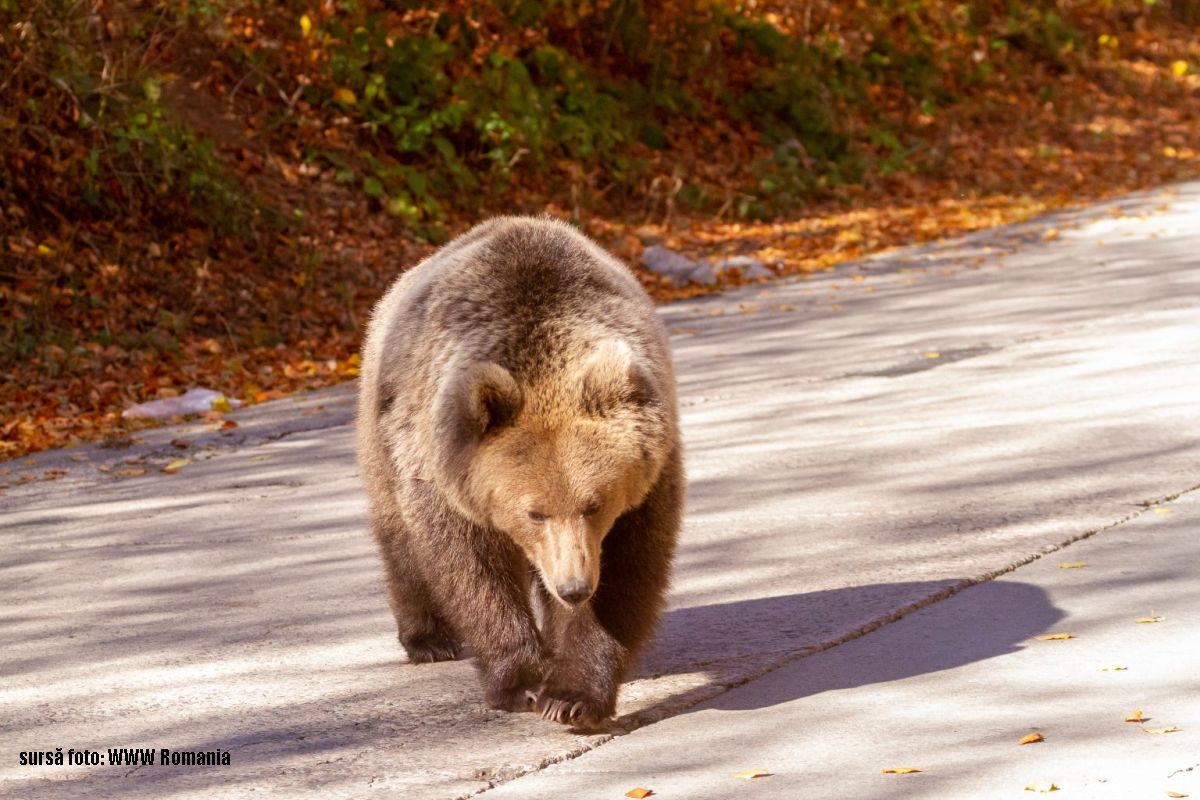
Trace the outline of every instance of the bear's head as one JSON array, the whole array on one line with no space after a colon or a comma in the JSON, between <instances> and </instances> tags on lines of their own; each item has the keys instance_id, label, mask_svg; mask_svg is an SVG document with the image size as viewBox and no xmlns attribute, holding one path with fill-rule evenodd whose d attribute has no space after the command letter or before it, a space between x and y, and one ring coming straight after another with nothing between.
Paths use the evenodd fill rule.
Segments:
<instances>
[{"instance_id":1,"label":"bear's head","mask_svg":"<svg viewBox=\"0 0 1200 800\"><path fill-rule=\"evenodd\" d=\"M603 339L574 366L523 385L505 368L493 362L473 361L456 364L442 384L434 404L437 480L454 506L475 523L503 532L520 547L538 572L548 592L567 607L587 601L599 584L601 544L619 517L640 504L657 479L675 439L674 420L669 403L653 373L622 339Z\"/></svg>"}]
</instances>

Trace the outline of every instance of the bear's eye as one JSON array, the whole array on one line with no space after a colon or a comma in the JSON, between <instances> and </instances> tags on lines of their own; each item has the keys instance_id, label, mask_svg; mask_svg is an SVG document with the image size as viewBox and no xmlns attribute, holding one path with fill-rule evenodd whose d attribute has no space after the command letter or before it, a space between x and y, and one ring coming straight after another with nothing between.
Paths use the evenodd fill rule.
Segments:
<instances>
[{"instance_id":1,"label":"bear's eye","mask_svg":"<svg viewBox=\"0 0 1200 800\"><path fill-rule=\"evenodd\" d=\"M547 519L547 515L541 512L532 510L527 513L530 519L535 522L543 522Z\"/></svg>"},{"instance_id":2,"label":"bear's eye","mask_svg":"<svg viewBox=\"0 0 1200 800\"><path fill-rule=\"evenodd\" d=\"M585 517L591 517L598 513L601 509L601 504L598 500L590 503L583 509L582 514Z\"/></svg>"}]
</instances>

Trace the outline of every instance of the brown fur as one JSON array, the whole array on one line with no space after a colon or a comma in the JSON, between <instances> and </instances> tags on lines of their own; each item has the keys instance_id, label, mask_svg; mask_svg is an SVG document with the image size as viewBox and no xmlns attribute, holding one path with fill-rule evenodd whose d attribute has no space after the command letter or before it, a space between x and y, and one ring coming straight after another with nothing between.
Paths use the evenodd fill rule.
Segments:
<instances>
[{"instance_id":1,"label":"brown fur","mask_svg":"<svg viewBox=\"0 0 1200 800\"><path fill-rule=\"evenodd\" d=\"M665 330L646 294L626 268L571 226L547 219L500 217L475 227L402 276L377 305L364 346L358 428L360 461L401 643L415 663L457 658L464 643L477 654L487 702L508 711L533 708L549 718L591 726L614 714L619 683L658 622L681 517L683 479L674 382Z\"/></svg>"}]
</instances>

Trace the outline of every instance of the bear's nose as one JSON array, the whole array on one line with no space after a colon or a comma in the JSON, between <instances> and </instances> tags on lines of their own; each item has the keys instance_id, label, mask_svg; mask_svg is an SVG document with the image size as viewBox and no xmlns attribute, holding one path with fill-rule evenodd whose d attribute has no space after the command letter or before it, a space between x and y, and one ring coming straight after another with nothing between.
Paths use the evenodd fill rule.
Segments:
<instances>
[{"instance_id":1,"label":"bear's nose","mask_svg":"<svg viewBox=\"0 0 1200 800\"><path fill-rule=\"evenodd\" d=\"M571 604L576 605L588 599L592 592L592 588L585 580L577 579L558 585L556 590L558 595L565 601Z\"/></svg>"}]
</instances>

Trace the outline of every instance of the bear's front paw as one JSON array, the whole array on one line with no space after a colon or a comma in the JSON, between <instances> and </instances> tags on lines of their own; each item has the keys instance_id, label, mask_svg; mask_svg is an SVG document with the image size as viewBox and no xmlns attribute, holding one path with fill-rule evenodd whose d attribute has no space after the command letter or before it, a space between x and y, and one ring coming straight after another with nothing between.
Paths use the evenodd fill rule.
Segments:
<instances>
[{"instance_id":1,"label":"bear's front paw","mask_svg":"<svg viewBox=\"0 0 1200 800\"><path fill-rule=\"evenodd\" d=\"M559 688L549 684L544 684L539 689L534 700L534 709L545 719L590 730L596 728L615 714L615 697L607 698L596 697L581 691Z\"/></svg>"},{"instance_id":2,"label":"bear's front paw","mask_svg":"<svg viewBox=\"0 0 1200 800\"><path fill-rule=\"evenodd\" d=\"M409 662L413 664L430 663L459 659L461 655L461 645L454 637L445 632L436 632L429 634L407 637L401 637L400 641L408 656Z\"/></svg>"},{"instance_id":3,"label":"bear's front paw","mask_svg":"<svg viewBox=\"0 0 1200 800\"><path fill-rule=\"evenodd\" d=\"M537 696L533 690L523 687L515 688L493 688L485 690L485 701L489 707L499 710L514 712L522 712L534 710Z\"/></svg>"}]
</instances>

